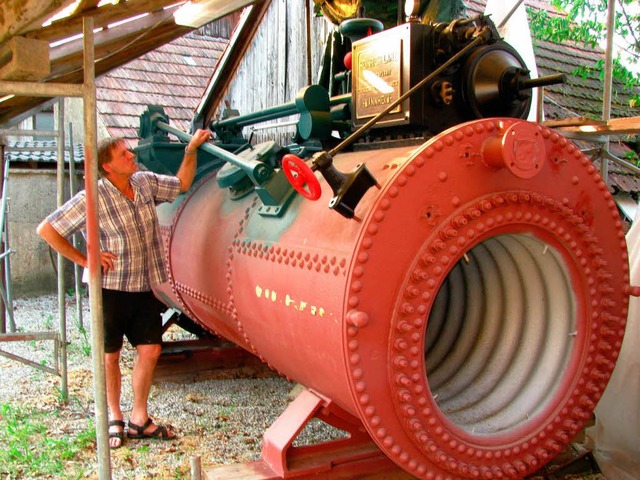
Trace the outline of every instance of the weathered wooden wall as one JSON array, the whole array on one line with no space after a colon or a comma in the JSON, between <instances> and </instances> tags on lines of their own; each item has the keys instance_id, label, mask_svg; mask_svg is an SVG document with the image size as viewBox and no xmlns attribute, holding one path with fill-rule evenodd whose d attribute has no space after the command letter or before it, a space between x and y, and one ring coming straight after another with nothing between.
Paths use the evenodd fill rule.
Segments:
<instances>
[{"instance_id":1,"label":"weathered wooden wall","mask_svg":"<svg viewBox=\"0 0 640 480\"><path fill-rule=\"evenodd\" d=\"M306 14L305 1L313 5L313 0L272 0L271 4L245 57L242 62L225 98L229 101L231 107L245 114L293 101L298 90L307 85L307 65ZM312 38L312 83L317 81L327 36L336 28L326 18L313 16L311 32ZM281 127L277 129L261 130L255 132L254 143L269 139L275 139L282 145L288 144L295 130L291 127L286 129ZM248 138L252 127L245 127L244 135ZM276 122L283 122L287 119L280 119Z\"/></svg>"}]
</instances>

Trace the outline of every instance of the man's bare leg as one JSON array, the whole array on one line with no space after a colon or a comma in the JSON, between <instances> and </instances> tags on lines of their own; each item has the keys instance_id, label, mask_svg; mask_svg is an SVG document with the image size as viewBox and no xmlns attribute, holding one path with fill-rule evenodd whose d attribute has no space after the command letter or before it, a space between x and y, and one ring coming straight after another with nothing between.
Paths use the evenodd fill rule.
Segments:
<instances>
[{"instance_id":1,"label":"man's bare leg","mask_svg":"<svg viewBox=\"0 0 640 480\"><path fill-rule=\"evenodd\" d=\"M149 418L148 409L148 399L156 364L161 352L161 345L157 344L146 344L136 346L138 354L134 367L133 372L132 384L134 400L133 407L130 418L130 423L137 425L142 427ZM154 424L150 424L144 431L145 435L154 431L158 427ZM171 432L167 431L168 436L172 436Z\"/></svg>"},{"instance_id":2,"label":"man's bare leg","mask_svg":"<svg viewBox=\"0 0 640 480\"><path fill-rule=\"evenodd\" d=\"M119 361L120 357L120 351L112 353L105 353L105 373L107 402L111 414L110 419L123 421L123 416L120 405L121 391L121 373ZM122 444L120 439L116 437L109 437L109 444L111 448L119 448ZM109 433L123 432L123 427L117 426L109 426Z\"/></svg>"}]
</instances>

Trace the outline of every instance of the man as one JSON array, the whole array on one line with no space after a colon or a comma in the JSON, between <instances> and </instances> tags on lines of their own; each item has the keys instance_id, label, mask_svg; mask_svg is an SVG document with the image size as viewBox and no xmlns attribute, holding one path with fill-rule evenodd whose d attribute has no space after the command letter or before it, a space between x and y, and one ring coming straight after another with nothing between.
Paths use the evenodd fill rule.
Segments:
<instances>
[{"instance_id":1,"label":"man","mask_svg":"<svg viewBox=\"0 0 640 480\"><path fill-rule=\"evenodd\" d=\"M176 437L167 427L154 424L146 409L154 371L161 349L162 327L159 304L151 291L151 286L167 281L155 206L159 203L173 201L179 193L189 190L194 178L197 164L197 148L212 136L208 130L198 130L187 145L183 160L176 176L159 175L148 171L139 171L135 158L122 138L108 138L101 141L98 147L98 165L101 178L98 183L98 211L102 283L107 401L110 410L109 441L110 448L120 448L124 439L124 421L120 405L121 387L120 353L124 334L138 352L132 375L133 407L130 416L127 437L132 438L153 438L168 440ZM50 246L65 257L83 267L87 267L87 257L67 240L73 233L86 229L86 192L81 191L41 222L36 230Z\"/></svg>"}]
</instances>

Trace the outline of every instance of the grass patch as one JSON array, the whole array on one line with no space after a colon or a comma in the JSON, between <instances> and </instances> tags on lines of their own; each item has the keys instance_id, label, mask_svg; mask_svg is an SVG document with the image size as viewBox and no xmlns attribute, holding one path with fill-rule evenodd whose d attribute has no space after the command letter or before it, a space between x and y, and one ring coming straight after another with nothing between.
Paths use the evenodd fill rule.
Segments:
<instances>
[{"instance_id":1,"label":"grass patch","mask_svg":"<svg viewBox=\"0 0 640 480\"><path fill-rule=\"evenodd\" d=\"M71 352L76 353L82 356L89 357L91 354L91 343L87 331L82 325L77 328L81 335L79 342L73 343L68 344L68 351Z\"/></svg>"},{"instance_id":2,"label":"grass patch","mask_svg":"<svg viewBox=\"0 0 640 480\"><path fill-rule=\"evenodd\" d=\"M95 428L92 423L85 429L73 434L52 434L46 430L46 417L58 413L24 409L11 404L1 404L0 409L0 436L3 440L3 447L0 451L0 475L9 479L20 478L40 478L60 475L64 478L81 478L84 474L84 468L77 463L82 453L95 443Z\"/></svg>"}]
</instances>

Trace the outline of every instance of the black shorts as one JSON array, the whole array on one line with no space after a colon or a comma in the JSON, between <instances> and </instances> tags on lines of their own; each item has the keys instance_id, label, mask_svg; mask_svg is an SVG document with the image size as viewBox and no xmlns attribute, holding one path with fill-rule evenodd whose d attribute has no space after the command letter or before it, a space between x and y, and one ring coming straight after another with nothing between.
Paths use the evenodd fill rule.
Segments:
<instances>
[{"instance_id":1,"label":"black shorts","mask_svg":"<svg viewBox=\"0 0 640 480\"><path fill-rule=\"evenodd\" d=\"M113 353L119 351L123 344L123 339L125 335L132 346L143 344L160 344L162 336L162 321L161 314L167 308L150 292L129 292L103 289L102 294L104 330L104 341L105 353Z\"/></svg>"}]
</instances>

